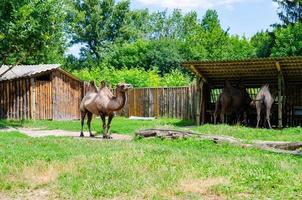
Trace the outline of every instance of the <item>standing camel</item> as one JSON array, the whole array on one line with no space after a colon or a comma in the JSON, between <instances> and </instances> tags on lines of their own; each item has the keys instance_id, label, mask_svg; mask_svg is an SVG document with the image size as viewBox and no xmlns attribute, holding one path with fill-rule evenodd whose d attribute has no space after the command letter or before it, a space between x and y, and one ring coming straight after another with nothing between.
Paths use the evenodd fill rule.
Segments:
<instances>
[{"instance_id":1,"label":"standing camel","mask_svg":"<svg viewBox=\"0 0 302 200\"><path fill-rule=\"evenodd\" d=\"M214 119L214 124L216 124L218 115L220 115L220 119L222 123L225 123L225 114L227 115L231 115L235 114L236 115L237 123L240 123L240 120L241 116L245 116L248 109L252 100L249 95L244 86L239 87L241 88L233 87L228 80L226 80L224 86L222 93L219 96L215 106ZM246 122L246 117L244 117Z\"/></svg>"},{"instance_id":2,"label":"standing camel","mask_svg":"<svg viewBox=\"0 0 302 200\"><path fill-rule=\"evenodd\" d=\"M270 129L272 129L272 127L270 121L271 108L273 103L274 103L274 99L271 94L269 89L269 85L267 84L263 86L262 86L256 97L256 100L253 101L253 105L257 106L256 107L257 113L257 128L259 127L259 123L261 118L261 111L264 112L265 112L266 118L266 120L268 124ZM265 119L264 122L265 124Z\"/></svg>"},{"instance_id":3,"label":"standing camel","mask_svg":"<svg viewBox=\"0 0 302 200\"><path fill-rule=\"evenodd\" d=\"M87 121L90 137L94 137L91 131L91 122L93 114L96 115L100 115L103 123L103 138L111 139L109 132L111 122L114 116L116 111L118 111L123 108L126 102L126 91L133 87L129 84L124 84L122 83L118 84L115 90L115 95L109 90L104 81L102 81L100 86L98 90L96 91L93 89L88 92L82 100L80 105L81 117L81 132L80 136L83 137L83 130L84 120L87 113ZM108 122L106 126L106 116L108 116ZM95 88L92 84L90 88Z\"/></svg>"}]
</instances>

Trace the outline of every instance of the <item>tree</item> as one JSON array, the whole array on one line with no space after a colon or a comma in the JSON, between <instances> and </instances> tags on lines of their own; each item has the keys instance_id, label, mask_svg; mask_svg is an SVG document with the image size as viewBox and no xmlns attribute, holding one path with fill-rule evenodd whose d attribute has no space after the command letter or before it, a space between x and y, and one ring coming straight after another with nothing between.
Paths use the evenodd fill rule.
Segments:
<instances>
[{"instance_id":1,"label":"tree","mask_svg":"<svg viewBox=\"0 0 302 200\"><path fill-rule=\"evenodd\" d=\"M65 49L64 31L65 7L64 1L50 0L39 1L37 0L33 1L27 0L2 0L0 7L0 58L1 64L11 64L13 66L20 63L24 64L43 63L50 63L62 61Z\"/></svg>"},{"instance_id":2,"label":"tree","mask_svg":"<svg viewBox=\"0 0 302 200\"><path fill-rule=\"evenodd\" d=\"M262 31L257 33L251 38L251 44L255 49L257 58L258 57L270 57L272 49L275 43L275 33L273 32L266 31Z\"/></svg>"},{"instance_id":3,"label":"tree","mask_svg":"<svg viewBox=\"0 0 302 200\"><path fill-rule=\"evenodd\" d=\"M230 36L228 40L229 46L228 44L227 56L226 54L227 58L225 59L244 59L256 57L256 48L252 46L251 42L246 38L244 37L240 38L239 36Z\"/></svg>"},{"instance_id":4,"label":"tree","mask_svg":"<svg viewBox=\"0 0 302 200\"><path fill-rule=\"evenodd\" d=\"M181 48L181 44L179 41L167 38L161 38L163 39L151 40L138 40L135 42L122 45L118 45L114 46L103 60L103 62L106 66L110 66L117 69L128 68L128 69L135 68L142 68L146 70L158 69L159 73L162 74L168 73L175 69L181 69L181 60L183 60L180 50Z\"/></svg>"},{"instance_id":5,"label":"tree","mask_svg":"<svg viewBox=\"0 0 302 200\"><path fill-rule=\"evenodd\" d=\"M72 6L68 19L68 22L71 24L69 28L69 32L72 38L71 42L72 44L81 43L85 45L85 47L81 49L83 55L87 55L89 54L93 56L95 60L99 62L111 44L131 39L131 34L130 35L126 26L131 16L130 14L129 1L120 1L116 4L114 0L72 0L71 6ZM133 33L133 31L129 32Z\"/></svg>"},{"instance_id":6,"label":"tree","mask_svg":"<svg viewBox=\"0 0 302 200\"><path fill-rule=\"evenodd\" d=\"M293 24L297 22L302 22L302 0L272 0L277 3L278 3L279 7L278 8L278 15L283 24L286 25Z\"/></svg>"},{"instance_id":7,"label":"tree","mask_svg":"<svg viewBox=\"0 0 302 200\"><path fill-rule=\"evenodd\" d=\"M278 56L276 57L285 56L302 56L302 24L300 23L294 23L296 24L289 25L285 28L277 28L275 32L275 44L272 49L272 56Z\"/></svg>"}]
</instances>

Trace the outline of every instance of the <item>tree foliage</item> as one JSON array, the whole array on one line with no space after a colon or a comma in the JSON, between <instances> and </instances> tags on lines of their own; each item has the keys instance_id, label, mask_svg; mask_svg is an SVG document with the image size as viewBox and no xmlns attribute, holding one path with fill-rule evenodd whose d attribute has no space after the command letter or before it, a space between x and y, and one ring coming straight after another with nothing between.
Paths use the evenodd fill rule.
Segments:
<instances>
[{"instance_id":1,"label":"tree foliage","mask_svg":"<svg viewBox=\"0 0 302 200\"><path fill-rule=\"evenodd\" d=\"M302 22L302 1L300 0L272 0L277 3L278 3L279 7L278 8L278 15L283 24L286 25L293 24L297 22Z\"/></svg>"},{"instance_id":2,"label":"tree foliage","mask_svg":"<svg viewBox=\"0 0 302 200\"><path fill-rule=\"evenodd\" d=\"M275 32L275 44L272 48L272 56L282 57L283 56L302 56L302 24L300 23L294 23L296 24L289 25L285 28L278 28Z\"/></svg>"},{"instance_id":3,"label":"tree foliage","mask_svg":"<svg viewBox=\"0 0 302 200\"><path fill-rule=\"evenodd\" d=\"M109 86L113 87L121 82L126 82L131 84L135 87L158 87L163 86L161 87L176 86L187 86L191 83L190 77L184 74L178 70L174 70L169 74L167 74L161 77L156 69L151 70L147 71L141 68L135 68L129 69L125 68L121 69L107 68L100 69L100 68L95 67L91 69L85 68L87 69L77 70L72 73L84 80L95 80L98 82L105 79Z\"/></svg>"},{"instance_id":4,"label":"tree foliage","mask_svg":"<svg viewBox=\"0 0 302 200\"><path fill-rule=\"evenodd\" d=\"M93 79L98 80L102 77L112 84L122 81L129 82L139 87L156 86L187 85L190 79L181 64L182 61L193 60L242 59L257 57L284 56L291 56L302 55L301 0L272 0L279 5L278 13L282 23L269 31L260 31L250 38L231 35L227 29L222 28L217 12L213 10L207 10L201 19L196 12L185 13L178 9L171 12L165 11L151 12L147 9L141 10L130 9L130 0L41 0L0 0L0 62L7 64L63 63L65 68L84 79ZM80 57L64 54L67 46L81 45Z\"/></svg>"},{"instance_id":5,"label":"tree foliage","mask_svg":"<svg viewBox=\"0 0 302 200\"><path fill-rule=\"evenodd\" d=\"M68 22L71 24L69 32L72 38L72 43L80 43L85 44L85 47L81 49L82 56L88 55L86 56L92 55L95 61L99 61L103 56L103 52L108 50L110 44L132 39L131 33L134 31L129 31L128 23L131 18L130 14L129 1L120 1L116 4L114 0L72 0L71 6L72 6L71 12L69 13Z\"/></svg>"},{"instance_id":6,"label":"tree foliage","mask_svg":"<svg viewBox=\"0 0 302 200\"><path fill-rule=\"evenodd\" d=\"M64 22L65 16L64 10L65 6L64 1L50 0L39 1L37 0L29 1L31 0L1 0L0 9L0 56L1 64L36 63L41 63L58 62L62 61L65 48L65 40L63 32L65 26Z\"/></svg>"}]
</instances>

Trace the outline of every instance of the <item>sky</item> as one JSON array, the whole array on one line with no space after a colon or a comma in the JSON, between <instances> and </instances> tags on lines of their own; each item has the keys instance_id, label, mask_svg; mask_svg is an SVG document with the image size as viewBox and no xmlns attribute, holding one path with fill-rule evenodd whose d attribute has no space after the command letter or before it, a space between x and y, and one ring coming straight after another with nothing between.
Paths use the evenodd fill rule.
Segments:
<instances>
[{"instance_id":1,"label":"sky","mask_svg":"<svg viewBox=\"0 0 302 200\"><path fill-rule=\"evenodd\" d=\"M229 28L229 34L236 34L240 36L245 36L249 38L253 35L259 31L269 29L271 24L278 22L277 9L277 5L271 0L131 0L131 9L143 9L147 8L151 11L160 11L164 10L173 11L173 9L181 9L185 13L192 11L197 11L200 20L205 13L207 9L215 9L218 13L220 21L222 26L225 30ZM69 49L68 53L78 56L81 45L75 45Z\"/></svg>"},{"instance_id":2,"label":"sky","mask_svg":"<svg viewBox=\"0 0 302 200\"><path fill-rule=\"evenodd\" d=\"M277 5L271 0L131 0L131 7L134 9L140 9L147 8L151 11L165 10L166 9L169 11L178 8L185 12L194 11L198 13L200 19L205 13L207 9L214 9L217 11L222 25L225 29L230 28L230 33L250 37L257 32L263 30L270 28L270 25L278 21L277 10Z\"/></svg>"}]
</instances>

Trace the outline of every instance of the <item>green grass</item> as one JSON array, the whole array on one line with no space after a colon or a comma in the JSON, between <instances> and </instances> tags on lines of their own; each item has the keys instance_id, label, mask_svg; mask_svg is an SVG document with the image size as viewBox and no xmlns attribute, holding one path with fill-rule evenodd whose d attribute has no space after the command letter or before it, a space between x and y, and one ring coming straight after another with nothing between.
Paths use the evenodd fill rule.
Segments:
<instances>
[{"instance_id":1,"label":"green grass","mask_svg":"<svg viewBox=\"0 0 302 200\"><path fill-rule=\"evenodd\" d=\"M278 141L302 141L302 128L296 127L298 128L287 128L280 130L273 130L263 129L249 128L240 126L218 125L212 125L208 124L198 127L193 128L191 129L195 131L204 134L225 135L232 136L236 138L239 138L247 141L254 140Z\"/></svg>"},{"instance_id":2,"label":"green grass","mask_svg":"<svg viewBox=\"0 0 302 200\"><path fill-rule=\"evenodd\" d=\"M192 125L192 122L183 120L173 119L164 118L151 121L135 120L130 120L126 118L122 117L115 117L112 122L111 127L111 132L115 133L124 134L133 134L137 130L148 128L166 126L173 126L177 127L186 126ZM10 127L15 127L38 128L50 130L57 130L80 131L80 120L72 121L58 121L42 120L38 120L34 121L30 120L17 121L13 120L0 120L0 128L7 127L12 126ZM92 131L95 132L101 133L102 131L101 119L92 119ZM85 122L84 129L87 132L87 125Z\"/></svg>"},{"instance_id":3,"label":"green grass","mask_svg":"<svg viewBox=\"0 0 302 200\"><path fill-rule=\"evenodd\" d=\"M302 128L288 128L281 130L275 130L261 129L249 128L240 126L218 125L212 125L208 124L203 126L195 127L190 127L188 128L199 133L204 134L226 135L231 136L245 140L248 142L252 140L285 141L302 141ZM166 126L170 128L181 129L188 126L193 126L192 122L183 120L163 118L164 119L157 119L153 121L131 120L121 117L117 117L112 120L111 133L128 134L132 134L136 131L142 129ZM0 120L0 127L9 127L7 126L15 127L38 128L52 130L56 130L58 129L72 131L80 131L80 121L50 121L44 120L30 121L32 120L16 121ZM100 119L93 119L92 124L92 131L94 132L101 133L102 132ZM87 131L87 125L85 124L85 131Z\"/></svg>"},{"instance_id":4,"label":"green grass","mask_svg":"<svg viewBox=\"0 0 302 200\"><path fill-rule=\"evenodd\" d=\"M302 193L302 159L298 157L270 153L253 149L244 149L223 144L219 145L204 141L184 140L173 141L152 139L148 140L136 140L132 142L103 142L71 138L30 138L16 132L0 133L0 199L5 195L18 196L22 194L26 197L31 194L42 190L47 192L49 198L70 199L110 199L114 198L127 199L141 198L154 199L170 199L174 197L181 199L198 199L214 197L233 199L302 199Z\"/></svg>"}]
</instances>

